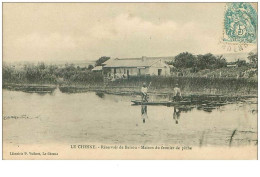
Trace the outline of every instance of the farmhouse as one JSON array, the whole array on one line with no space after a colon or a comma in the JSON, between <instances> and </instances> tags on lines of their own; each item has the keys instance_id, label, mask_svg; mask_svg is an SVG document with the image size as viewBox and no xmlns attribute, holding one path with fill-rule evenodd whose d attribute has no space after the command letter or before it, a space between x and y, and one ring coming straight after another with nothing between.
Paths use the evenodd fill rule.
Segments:
<instances>
[{"instance_id":1,"label":"farmhouse","mask_svg":"<svg viewBox=\"0 0 260 177\"><path fill-rule=\"evenodd\" d=\"M102 66L97 66L93 68L92 71L94 72L98 72L102 73Z\"/></svg>"},{"instance_id":2,"label":"farmhouse","mask_svg":"<svg viewBox=\"0 0 260 177\"><path fill-rule=\"evenodd\" d=\"M169 61L173 58L169 57L144 57L140 58L127 58L121 59L115 58L117 59L111 59L105 62L103 67L104 73L105 73L110 76L123 77L136 76L147 75L166 76L170 75L170 67L169 65L165 63L165 61Z\"/></svg>"}]
</instances>

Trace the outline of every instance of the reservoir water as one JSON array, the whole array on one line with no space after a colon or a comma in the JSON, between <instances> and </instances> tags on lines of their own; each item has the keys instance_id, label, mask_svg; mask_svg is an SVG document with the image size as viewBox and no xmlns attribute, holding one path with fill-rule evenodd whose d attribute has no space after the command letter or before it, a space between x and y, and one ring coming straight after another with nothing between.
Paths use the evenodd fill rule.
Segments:
<instances>
[{"instance_id":1,"label":"reservoir water","mask_svg":"<svg viewBox=\"0 0 260 177\"><path fill-rule=\"evenodd\" d=\"M146 106L147 114L143 115L142 106L131 106L131 99L139 99L138 96L123 96L91 92L79 93L63 93L58 89L51 93L42 94L36 93L29 93L18 91L12 91L3 89L3 139L4 143L16 145L25 144L32 144L63 143L69 144L78 143L91 143L137 145L177 145L200 146L234 146L257 145L257 99L252 99L246 102L240 102L219 107L209 112L196 109L181 111L174 115L174 107L160 106Z\"/></svg>"}]
</instances>

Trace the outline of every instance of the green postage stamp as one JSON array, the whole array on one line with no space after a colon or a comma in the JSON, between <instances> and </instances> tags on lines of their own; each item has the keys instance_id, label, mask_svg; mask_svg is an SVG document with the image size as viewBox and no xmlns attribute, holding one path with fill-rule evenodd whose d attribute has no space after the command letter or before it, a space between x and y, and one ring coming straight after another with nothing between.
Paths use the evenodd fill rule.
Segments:
<instances>
[{"instance_id":1,"label":"green postage stamp","mask_svg":"<svg viewBox=\"0 0 260 177\"><path fill-rule=\"evenodd\" d=\"M238 2L240 3L227 3L226 6L224 17L224 27L223 38L223 42L238 43L251 44L255 44L257 41L257 13L250 3Z\"/></svg>"}]
</instances>

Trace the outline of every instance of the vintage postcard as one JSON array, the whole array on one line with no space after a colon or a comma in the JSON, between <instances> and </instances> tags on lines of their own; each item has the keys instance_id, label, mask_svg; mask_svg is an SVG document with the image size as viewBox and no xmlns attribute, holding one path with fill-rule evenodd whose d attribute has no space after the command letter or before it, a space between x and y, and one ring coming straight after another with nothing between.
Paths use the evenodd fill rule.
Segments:
<instances>
[{"instance_id":1,"label":"vintage postcard","mask_svg":"<svg viewBox=\"0 0 260 177\"><path fill-rule=\"evenodd\" d=\"M3 135L3 159L146 159L257 159L258 135L258 100L258 33L258 14L257 3L241 2L224 2L220 3L3 3L3 56L2 77L3 111L2 115Z\"/></svg>"}]
</instances>

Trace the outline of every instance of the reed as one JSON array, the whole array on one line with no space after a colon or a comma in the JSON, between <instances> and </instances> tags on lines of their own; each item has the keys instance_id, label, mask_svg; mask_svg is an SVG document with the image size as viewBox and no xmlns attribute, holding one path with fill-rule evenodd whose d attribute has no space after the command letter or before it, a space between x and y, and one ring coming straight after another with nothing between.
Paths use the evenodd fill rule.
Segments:
<instances>
[{"instance_id":1,"label":"reed","mask_svg":"<svg viewBox=\"0 0 260 177\"><path fill-rule=\"evenodd\" d=\"M8 85L11 83L16 84L35 84L42 85L46 84L68 86L81 87L81 86L85 87L109 89L111 88L131 91L132 90L139 91L143 83L144 82L152 84L148 90L160 93L171 93L177 82L183 93L190 94L196 93L217 94L224 94L245 95L252 94L256 95L258 86L257 79L250 78L220 77L207 77L196 75L188 75L184 77L171 76L167 77L157 76L131 76L127 79L120 79L113 81L108 81L104 80L104 76L100 73L91 72L89 69L85 68L74 67L73 65L67 65L64 67L59 67L52 65L45 65L41 63L37 65L26 65L21 68L20 69L5 65L3 67L3 86ZM228 72L226 68L224 72ZM232 73L232 69L228 73Z\"/></svg>"},{"instance_id":2,"label":"reed","mask_svg":"<svg viewBox=\"0 0 260 177\"><path fill-rule=\"evenodd\" d=\"M148 76L142 76L138 77L130 77L129 79L125 79L117 80L108 84L111 86L126 87L141 87L143 82L149 83L151 82L150 90L156 90L161 89L159 90L165 89L165 90L174 88L177 83L183 92L203 92L208 93L215 94L219 93L220 94L230 93L231 92L235 94L239 93L248 94L253 94L257 93L258 84L257 81L244 78L216 78L194 77L168 77Z\"/></svg>"}]
</instances>

